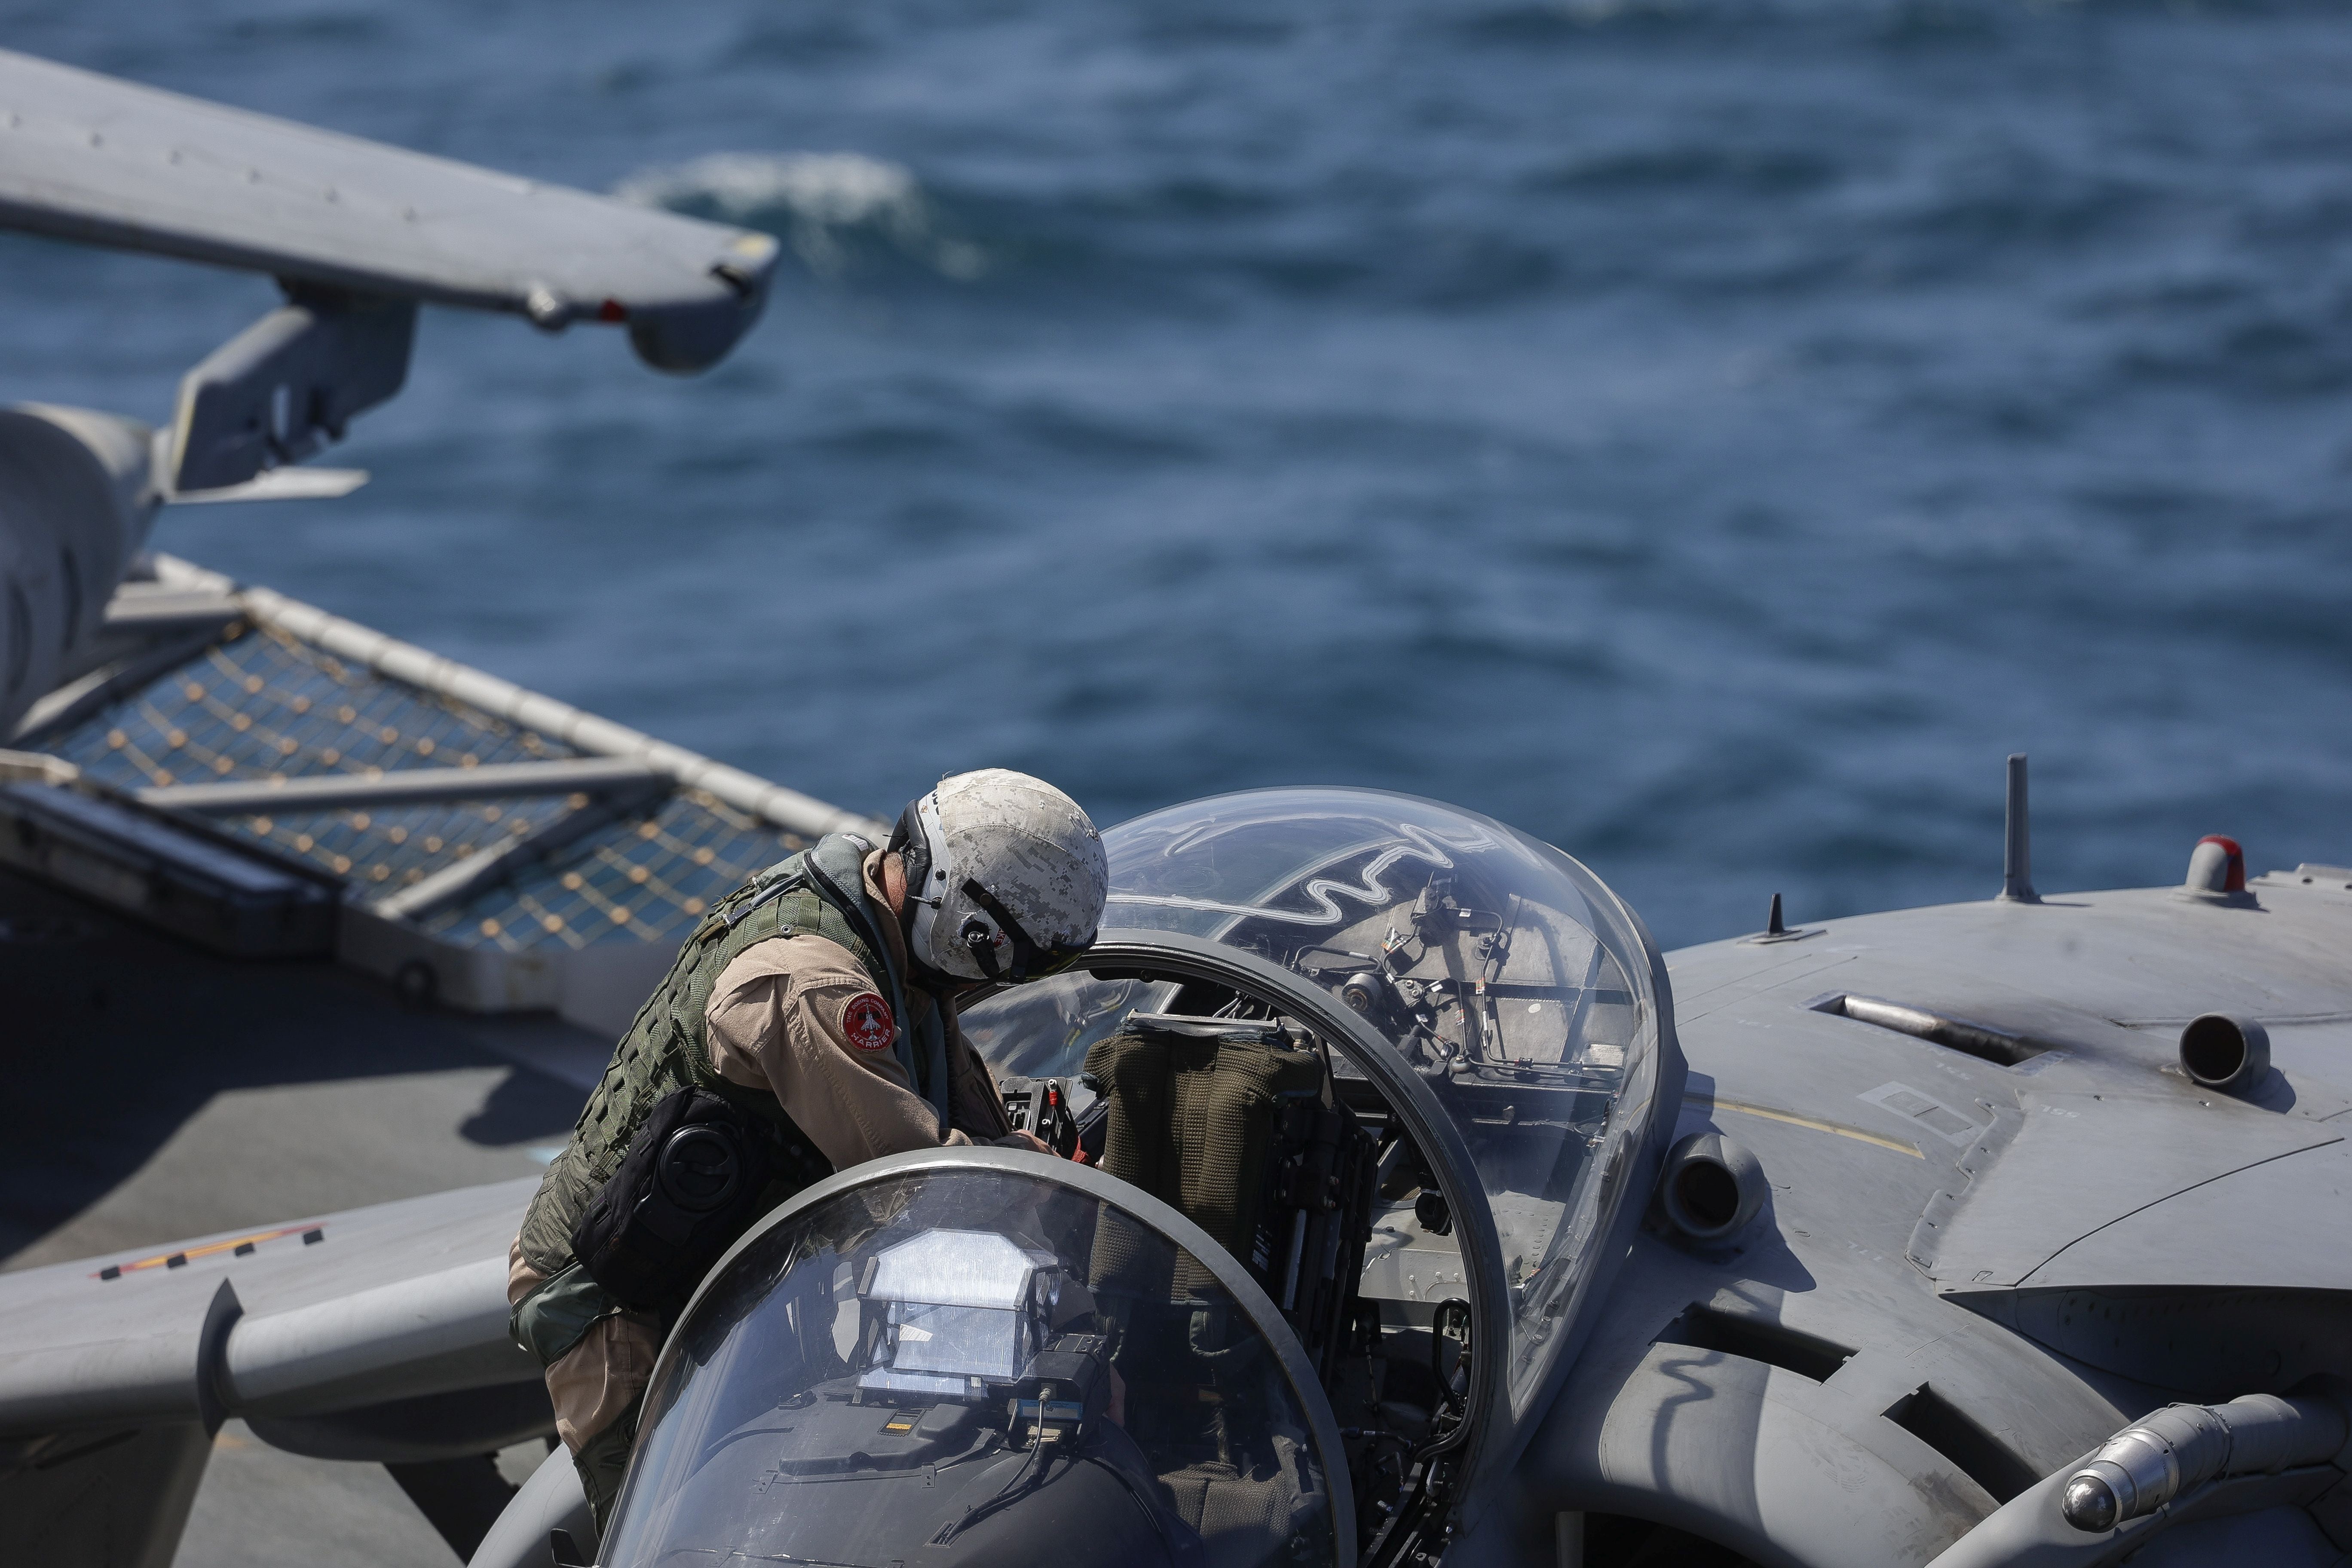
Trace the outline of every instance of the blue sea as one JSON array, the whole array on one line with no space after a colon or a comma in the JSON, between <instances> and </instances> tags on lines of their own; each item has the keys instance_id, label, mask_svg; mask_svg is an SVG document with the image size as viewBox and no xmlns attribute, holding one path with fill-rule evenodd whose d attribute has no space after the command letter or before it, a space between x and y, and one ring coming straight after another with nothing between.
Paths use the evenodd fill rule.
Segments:
<instances>
[{"instance_id":1,"label":"blue sea","mask_svg":"<svg viewBox=\"0 0 2352 1568\"><path fill-rule=\"evenodd\" d=\"M2003 755L2031 753L2042 889L2176 882L2200 834L2237 835L2254 869L2352 857L2352 10L2336 4L2006 0L864 0L864 4L63 1L0 5L0 47L781 235L787 253L767 318L727 364L693 381L649 373L608 330L544 338L517 320L428 311L407 388L331 457L376 477L346 500L167 511L156 542L836 802L888 815L943 771L1001 763L1056 779L1106 824L1177 799L1318 780L1393 787L1485 810L1564 847L1626 894L1668 946L1757 929L1776 889L1799 921L1997 891ZM164 417L180 373L274 302L267 279L0 238L0 394Z\"/></svg>"}]
</instances>

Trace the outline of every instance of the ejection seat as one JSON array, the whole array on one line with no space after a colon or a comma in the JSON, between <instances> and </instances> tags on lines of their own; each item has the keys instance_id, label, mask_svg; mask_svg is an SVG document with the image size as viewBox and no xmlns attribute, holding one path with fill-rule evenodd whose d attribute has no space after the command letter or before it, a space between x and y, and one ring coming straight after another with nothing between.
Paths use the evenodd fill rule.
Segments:
<instances>
[{"instance_id":1,"label":"ejection seat","mask_svg":"<svg viewBox=\"0 0 2352 1568\"><path fill-rule=\"evenodd\" d=\"M1107 1105L1101 1168L1179 1209L1249 1269L1285 1314L1324 1381L1351 1332L1373 1194L1373 1142L1336 1098L1326 1059L1275 1022L1139 1014L1089 1049L1083 1066ZM1113 1352L1138 1419L1182 1426L1152 1436L1184 1460L1159 1476L1176 1509L1209 1543L1215 1564L1240 1567L1279 1561L1299 1518L1318 1505L1299 1493L1305 1436L1265 1425L1270 1381L1279 1378L1265 1342L1220 1311L1194 1304L1210 1273L1188 1256L1168 1266L1163 1250L1108 1222L1097 1230L1092 1258L1093 1289L1134 1301L1129 1342ZM1231 1432L1272 1430L1266 1452L1249 1452L1232 1442ZM1275 1476L1289 1477L1289 1488L1267 1488Z\"/></svg>"}]
</instances>

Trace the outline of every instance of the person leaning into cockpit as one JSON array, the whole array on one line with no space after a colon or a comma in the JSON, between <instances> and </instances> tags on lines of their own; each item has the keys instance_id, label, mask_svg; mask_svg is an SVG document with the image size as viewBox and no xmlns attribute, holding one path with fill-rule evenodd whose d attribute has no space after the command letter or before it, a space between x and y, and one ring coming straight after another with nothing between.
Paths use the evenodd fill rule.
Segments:
<instances>
[{"instance_id":1,"label":"person leaning into cockpit","mask_svg":"<svg viewBox=\"0 0 2352 1568\"><path fill-rule=\"evenodd\" d=\"M663 1335L712 1261L761 1215L821 1176L883 1155L946 1144L989 1142L1045 1150L1034 1136L1012 1131L989 1070L956 1028L955 996L982 984L1031 981L1066 967L1092 942L1105 903L1108 873L1098 833L1075 801L1042 781L1000 769L952 776L907 807L887 849L838 834L754 877L707 915L635 1020L530 1205L509 1255L514 1338L544 1365L559 1435L571 1451L601 1531L635 1444L638 1408Z\"/></svg>"}]
</instances>

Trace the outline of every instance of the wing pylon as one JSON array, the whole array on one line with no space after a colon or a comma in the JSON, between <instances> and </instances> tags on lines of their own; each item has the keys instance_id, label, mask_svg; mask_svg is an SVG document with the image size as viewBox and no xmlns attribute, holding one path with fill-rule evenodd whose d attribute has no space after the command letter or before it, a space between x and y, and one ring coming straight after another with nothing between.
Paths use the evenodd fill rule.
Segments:
<instances>
[{"instance_id":1,"label":"wing pylon","mask_svg":"<svg viewBox=\"0 0 2352 1568\"><path fill-rule=\"evenodd\" d=\"M272 274L289 299L189 374L158 469L158 489L168 498L231 489L340 437L350 416L396 393L405 374L417 303L517 313L551 332L584 320L625 326L639 358L666 372L698 373L722 360L761 312L779 249L773 238L131 83L16 53L0 51L0 227Z\"/></svg>"}]
</instances>

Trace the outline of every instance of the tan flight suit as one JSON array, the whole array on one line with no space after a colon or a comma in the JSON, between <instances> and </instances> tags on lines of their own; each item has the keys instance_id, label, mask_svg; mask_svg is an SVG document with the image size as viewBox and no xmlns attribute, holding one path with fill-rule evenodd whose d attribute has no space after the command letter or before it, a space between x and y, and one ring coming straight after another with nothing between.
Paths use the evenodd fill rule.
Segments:
<instances>
[{"instance_id":1,"label":"tan flight suit","mask_svg":"<svg viewBox=\"0 0 2352 1568\"><path fill-rule=\"evenodd\" d=\"M721 973L706 1007L710 1065L730 1083L773 1091L795 1124L816 1143L836 1172L891 1153L996 1138L1012 1131L989 1069L957 1031L951 1002L945 1021L950 1074L950 1127L942 1131L930 1102L910 1085L892 1049L858 1049L843 1026L847 1003L875 988L848 951L823 936L802 934L773 937L745 949ZM646 1386L660 1342L660 1325L652 1314L621 1311L600 1320L545 1373L560 1436L573 1454L627 1411ZM522 1259L520 1237L510 1249L509 1303L517 1305L546 1278ZM879 879L880 850L864 860L866 892L877 909L888 909ZM903 934L895 920L878 921L901 973L907 973ZM929 994L909 984L904 994L917 1014L935 1005Z\"/></svg>"}]
</instances>

